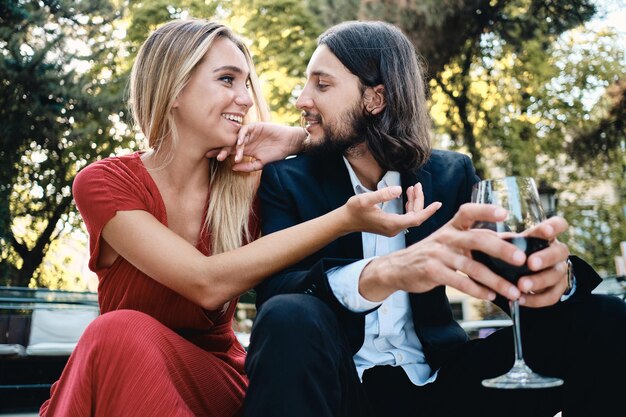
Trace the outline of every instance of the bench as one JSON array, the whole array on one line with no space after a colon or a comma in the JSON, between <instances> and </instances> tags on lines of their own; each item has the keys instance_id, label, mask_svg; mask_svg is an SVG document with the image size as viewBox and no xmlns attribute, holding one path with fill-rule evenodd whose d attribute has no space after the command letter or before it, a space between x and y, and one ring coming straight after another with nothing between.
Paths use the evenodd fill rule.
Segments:
<instances>
[{"instance_id":1,"label":"bench","mask_svg":"<svg viewBox=\"0 0 626 417\"><path fill-rule=\"evenodd\" d=\"M99 312L96 293L10 287L0 287L0 412L35 411L48 396L51 384L58 379L71 353L87 325L98 316Z\"/></svg>"}]
</instances>

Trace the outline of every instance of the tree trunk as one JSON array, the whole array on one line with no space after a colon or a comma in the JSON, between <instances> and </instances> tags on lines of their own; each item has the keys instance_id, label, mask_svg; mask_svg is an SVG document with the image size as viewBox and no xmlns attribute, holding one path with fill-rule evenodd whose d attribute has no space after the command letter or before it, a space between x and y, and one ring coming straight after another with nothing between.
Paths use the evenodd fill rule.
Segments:
<instances>
[{"instance_id":1,"label":"tree trunk","mask_svg":"<svg viewBox=\"0 0 626 417\"><path fill-rule=\"evenodd\" d=\"M22 258L23 262L22 268L18 272L17 276L13 285L18 286L28 286L32 277L41 264L46 254L48 246L55 240L52 236L56 228L56 225L63 214L67 213L73 197L69 196L62 199L61 203L56 207L48 221L46 228L39 237L34 247L29 250L23 245L13 243L16 250Z\"/></svg>"}]
</instances>

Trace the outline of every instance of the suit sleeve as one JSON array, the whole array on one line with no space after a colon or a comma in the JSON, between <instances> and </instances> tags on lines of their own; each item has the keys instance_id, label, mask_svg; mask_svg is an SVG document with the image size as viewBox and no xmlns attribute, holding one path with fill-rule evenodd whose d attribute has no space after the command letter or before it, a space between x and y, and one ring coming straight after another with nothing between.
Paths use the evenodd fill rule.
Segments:
<instances>
[{"instance_id":1,"label":"suit sleeve","mask_svg":"<svg viewBox=\"0 0 626 417\"><path fill-rule=\"evenodd\" d=\"M273 296L281 294L296 293L307 294L318 297L325 302L335 311L341 314L366 314L364 313L353 313L341 304L335 297L329 284L326 272L333 268L350 264L360 260L356 259L344 259L324 257L323 250L310 256L289 268L267 279L256 287L257 299L257 307L261 307L263 303ZM279 173L273 165L268 165L263 171L259 193L262 235L266 235L299 224L309 219L300 218L293 195L283 186Z\"/></svg>"}]
</instances>

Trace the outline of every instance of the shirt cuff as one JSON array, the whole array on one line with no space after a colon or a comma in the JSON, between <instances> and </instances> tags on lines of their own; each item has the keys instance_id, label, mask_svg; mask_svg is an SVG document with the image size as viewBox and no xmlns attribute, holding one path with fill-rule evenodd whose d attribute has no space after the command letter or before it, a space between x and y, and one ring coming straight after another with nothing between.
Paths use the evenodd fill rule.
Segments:
<instances>
[{"instance_id":1,"label":"shirt cuff","mask_svg":"<svg viewBox=\"0 0 626 417\"><path fill-rule=\"evenodd\" d=\"M560 299L561 302L563 302L567 300L575 293L577 285L576 277L574 276L572 281L572 287L570 291L565 294L562 295Z\"/></svg>"},{"instance_id":2,"label":"shirt cuff","mask_svg":"<svg viewBox=\"0 0 626 417\"><path fill-rule=\"evenodd\" d=\"M375 257L370 257L348 265L333 268L327 271L327 274L330 287L335 296L343 306L352 311L359 313L371 310L380 306L383 302L373 302L366 299L359 293L358 288L360 275L363 270L371 260L375 259Z\"/></svg>"}]
</instances>

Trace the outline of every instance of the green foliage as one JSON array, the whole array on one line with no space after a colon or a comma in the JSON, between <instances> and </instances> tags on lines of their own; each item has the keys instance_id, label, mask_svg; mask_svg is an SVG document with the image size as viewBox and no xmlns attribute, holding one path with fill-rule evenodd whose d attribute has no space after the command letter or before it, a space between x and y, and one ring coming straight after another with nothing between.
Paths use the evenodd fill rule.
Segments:
<instances>
[{"instance_id":1,"label":"green foliage","mask_svg":"<svg viewBox=\"0 0 626 417\"><path fill-rule=\"evenodd\" d=\"M345 21L358 19L361 2L360 0L309 0L306 3L315 20L323 29Z\"/></svg>"},{"instance_id":2,"label":"green foliage","mask_svg":"<svg viewBox=\"0 0 626 417\"><path fill-rule=\"evenodd\" d=\"M567 241L571 252L576 254L587 260L603 274L615 274L614 256L620 255L619 248L619 243L626 240L625 215L623 202L612 202L605 199L589 199L589 190L595 187L603 187L607 185L598 180L587 182L585 191L581 190L576 193L576 199L566 202L562 208L563 215L569 219L576 219L569 233Z\"/></svg>"},{"instance_id":3,"label":"green foliage","mask_svg":"<svg viewBox=\"0 0 626 417\"><path fill-rule=\"evenodd\" d=\"M600 168L604 172L604 167L616 164L626 167L626 152L618 152L626 150L626 74L616 82L607 88L605 95L594 109L590 117L584 118L575 128L574 136L568 147L569 152L580 165L597 162L603 165L599 167L595 163L594 168Z\"/></svg>"},{"instance_id":4,"label":"green foliage","mask_svg":"<svg viewBox=\"0 0 626 417\"><path fill-rule=\"evenodd\" d=\"M153 30L162 24L173 19L188 17L204 18L209 19L214 17L218 8L220 3L216 1L206 0L156 0L146 1L128 0L129 12L129 23L125 40L129 45L130 59L127 61L130 63L136 54L138 48Z\"/></svg>"},{"instance_id":5,"label":"green foliage","mask_svg":"<svg viewBox=\"0 0 626 417\"><path fill-rule=\"evenodd\" d=\"M294 106L297 93L303 80L307 63L316 46L316 38L322 31L322 27L317 23L313 14L304 2L297 0L242 0L238 8L234 9L233 14L245 13L245 23L243 27L243 35L252 41L250 47L255 57L255 64L262 81L269 86L269 91L265 91L275 120L293 124L299 122L299 113Z\"/></svg>"},{"instance_id":6,"label":"green foliage","mask_svg":"<svg viewBox=\"0 0 626 417\"><path fill-rule=\"evenodd\" d=\"M123 84L116 71L116 21L121 14L109 0L76 1L3 2L0 23L0 115L4 125L0 139L0 235L2 284L27 285L36 272L51 242L60 236L64 228L76 226L77 218L72 209L71 184L78 169L97 158L111 154L128 139L125 126L115 122L123 118Z\"/></svg>"}]
</instances>

